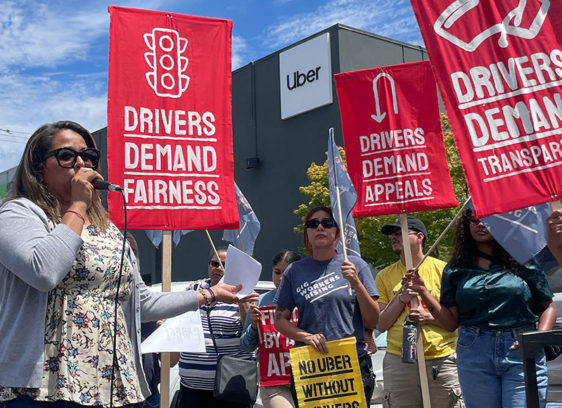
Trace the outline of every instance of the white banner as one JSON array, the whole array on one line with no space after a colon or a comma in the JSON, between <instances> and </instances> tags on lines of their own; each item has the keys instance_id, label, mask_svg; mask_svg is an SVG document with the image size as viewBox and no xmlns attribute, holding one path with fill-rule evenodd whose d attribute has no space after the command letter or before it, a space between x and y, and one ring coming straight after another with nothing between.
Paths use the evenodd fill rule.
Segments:
<instances>
[{"instance_id":1,"label":"white banner","mask_svg":"<svg viewBox=\"0 0 562 408\"><path fill-rule=\"evenodd\" d=\"M197 310L188 312L178 316L168 319L147 338L142 342L141 347L142 353L177 352L206 352L204 334L201 322L200 312Z\"/></svg>"}]
</instances>

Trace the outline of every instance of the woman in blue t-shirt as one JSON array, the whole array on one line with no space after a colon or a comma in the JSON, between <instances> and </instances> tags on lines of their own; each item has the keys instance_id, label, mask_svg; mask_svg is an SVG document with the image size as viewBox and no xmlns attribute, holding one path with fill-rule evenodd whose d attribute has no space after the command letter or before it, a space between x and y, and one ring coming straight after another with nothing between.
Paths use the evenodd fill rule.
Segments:
<instances>
[{"instance_id":1,"label":"woman in blue t-shirt","mask_svg":"<svg viewBox=\"0 0 562 408\"><path fill-rule=\"evenodd\" d=\"M443 327L452 331L460 327L457 348L457 362L460 382L467 408L500 408L525 407L525 389L522 358L518 349L517 337L521 332L552 329L556 319L556 311L549 286L543 271L535 264L520 265L497 243L480 220L473 217L472 211L466 209L457 225L454 254L443 272L440 304L430 295L421 278L413 271L407 275L407 289L419 293L433 315ZM544 407L546 403L547 373L544 353L540 352L536 357L536 369L539 392L540 406Z\"/></svg>"},{"instance_id":2,"label":"woman in blue t-shirt","mask_svg":"<svg viewBox=\"0 0 562 408\"><path fill-rule=\"evenodd\" d=\"M275 325L278 331L295 341L295 347L310 345L323 354L328 353L326 342L354 336L356 340L359 362L361 368L367 401L371 398L374 386L371 361L365 350L364 327L374 329L378 321L379 309L376 300L378 295L372 274L367 264L360 257L350 256L348 260L336 252L335 248L340 232L329 207L316 207L309 212L305 219L304 240L309 256L290 265L286 270L275 299L276 306ZM294 326L290 321L292 311L296 306L299 314L298 326Z\"/></svg>"}]
</instances>

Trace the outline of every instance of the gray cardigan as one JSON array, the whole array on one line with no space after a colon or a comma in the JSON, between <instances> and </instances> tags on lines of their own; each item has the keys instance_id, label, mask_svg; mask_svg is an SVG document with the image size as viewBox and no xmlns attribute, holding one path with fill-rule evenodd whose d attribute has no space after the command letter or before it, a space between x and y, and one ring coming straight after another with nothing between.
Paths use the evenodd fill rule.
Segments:
<instances>
[{"instance_id":1,"label":"gray cardigan","mask_svg":"<svg viewBox=\"0 0 562 408\"><path fill-rule=\"evenodd\" d=\"M65 225L60 223L50 232L45 212L29 200L21 198L8 201L0 207L0 385L11 387L24 387L39 388L43 374L45 319L49 291L56 287L68 273L82 244L81 238ZM135 361L143 394L146 399L150 394L142 368L142 360L140 352L141 334L140 327L141 321L152 321L177 315L192 310L198 310L199 304L195 292L154 293L149 291L140 276L137 260L131 255L131 260L135 271L132 295L123 307L135 356Z\"/></svg>"}]
</instances>

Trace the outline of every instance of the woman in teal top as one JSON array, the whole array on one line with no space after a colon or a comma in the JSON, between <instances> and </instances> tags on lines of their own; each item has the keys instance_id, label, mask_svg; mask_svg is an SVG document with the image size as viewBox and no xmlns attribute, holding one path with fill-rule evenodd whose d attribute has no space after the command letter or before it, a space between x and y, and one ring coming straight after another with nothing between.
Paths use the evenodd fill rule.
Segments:
<instances>
[{"instance_id":1,"label":"woman in teal top","mask_svg":"<svg viewBox=\"0 0 562 408\"><path fill-rule=\"evenodd\" d=\"M440 304L431 296L417 273L411 271L407 276L406 290L419 293L433 315L444 328L453 331L460 326L457 347L457 360L459 377L467 408L506 408L525 407L525 389L522 359L518 349L517 336L523 332L537 330L551 330L556 320L556 311L552 298L552 294L544 273L536 264L520 265L497 243L480 220L474 218L471 210L466 209L457 225L454 253L443 273ZM536 358L536 369L540 403L541 408L546 405L547 374L545 357L542 351Z\"/></svg>"}]
</instances>

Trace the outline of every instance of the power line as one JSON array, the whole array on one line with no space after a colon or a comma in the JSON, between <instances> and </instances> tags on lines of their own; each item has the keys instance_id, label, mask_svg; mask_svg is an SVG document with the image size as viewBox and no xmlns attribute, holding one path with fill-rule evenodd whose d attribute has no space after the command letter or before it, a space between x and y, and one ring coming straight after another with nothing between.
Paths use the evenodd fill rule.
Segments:
<instances>
[{"instance_id":1,"label":"power line","mask_svg":"<svg viewBox=\"0 0 562 408\"><path fill-rule=\"evenodd\" d=\"M29 133L30 132L17 131L8 129L4 129L0 128L0 131L2 131L9 134L14 134L12 133L28 135Z\"/></svg>"},{"instance_id":2,"label":"power line","mask_svg":"<svg viewBox=\"0 0 562 408\"><path fill-rule=\"evenodd\" d=\"M30 134L26 132L18 131L13 130L9 129L0 128L0 137L4 138L1 141L5 142L14 143L26 143L30 136ZM16 134L26 135L28 136L20 136Z\"/></svg>"},{"instance_id":3,"label":"power line","mask_svg":"<svg viewBox=\"0 0 562 408\"><path fill-rule=\"evenodd\" d=\"M0 133L0 137L8 138L10 140L23 142L25 143L30 138L25 137L21 137L10 135Z\"/></svg>"}]
</instances>

